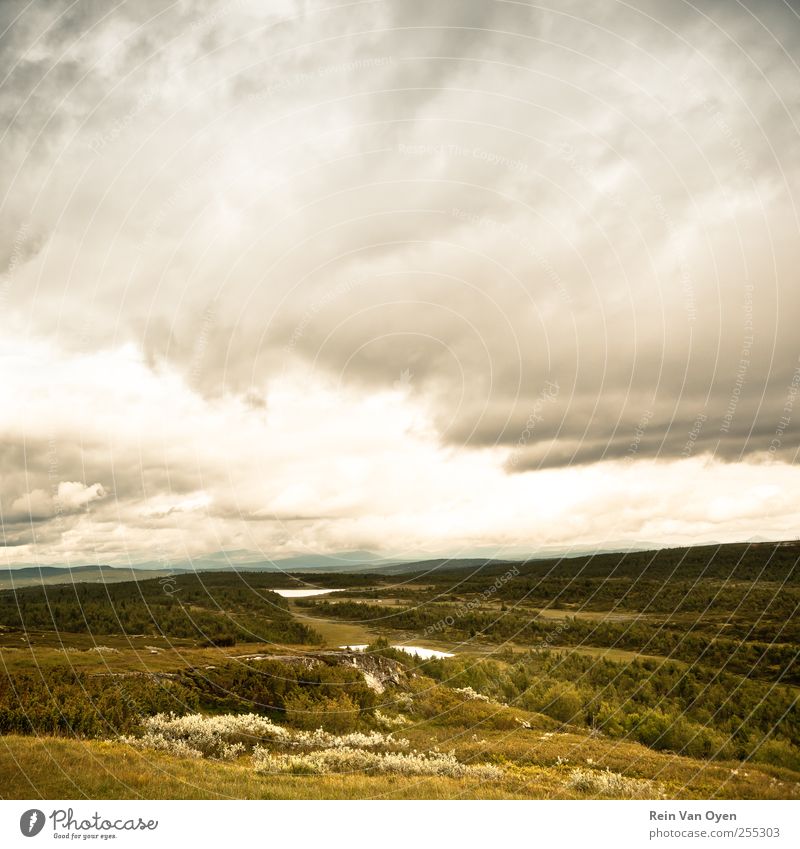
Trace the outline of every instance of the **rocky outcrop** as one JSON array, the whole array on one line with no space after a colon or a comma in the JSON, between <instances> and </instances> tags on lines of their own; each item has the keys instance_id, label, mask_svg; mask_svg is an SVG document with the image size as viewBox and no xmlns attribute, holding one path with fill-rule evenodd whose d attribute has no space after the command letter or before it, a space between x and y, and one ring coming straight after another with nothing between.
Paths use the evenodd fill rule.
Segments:
<instances>
[{"instance_id":1,"label":"rocky outcrop","mask_svg":"<svg viewBox=\"0 0 800 849\"><path fill-rule=\"evenodd\" d=\"M354 667L361 672L368 686L376 692L381 694L389 685L401 687L407 683L410 675L407 669L400 662L379 655L356 651L327 652L326 654L340 658L339 662Z\"/></svg>"},{"instance_id":2,"label":"rocky outcrop","mask_svg":"<svg viewBox=\"0 0 800 849\"><path fill-rule=\"evenodd\" d=\"M237 656L238 660L271 660L290 665L300 665L308 669L320 664L352 666L361 672L368 686L378 693L384 692L387 686L403 686L407 683L411 673L398 661L374 654L357 651L342 650L311 652L300 655L247 655Z\"/></svg>"}]
</instances>

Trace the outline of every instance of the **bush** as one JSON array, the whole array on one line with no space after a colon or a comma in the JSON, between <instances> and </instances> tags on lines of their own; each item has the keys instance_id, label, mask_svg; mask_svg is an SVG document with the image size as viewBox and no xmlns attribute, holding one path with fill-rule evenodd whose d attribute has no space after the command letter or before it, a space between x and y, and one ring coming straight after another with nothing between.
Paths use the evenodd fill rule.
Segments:
<instances>
[{"instance_id":1,"label":"bush","mask_svg":"<svg viewBox=\"0 0 800 849\"><path fill-rule=\"evenodd\" d=\"M594 797L602 797L620 799L647 799L657 797L660 793L660 788L651 781L627 777L607 769L602 771L577 768L572 771L566 781L567 788L573 791Z\"/></svg>"},{"instance_id":2,"label":"bush","mask_svg":"<svg viewBox=\"0 0 800 849\"><path fill-rule=\"evenodd\" d=\"M438 725L449 726L464 726L471 728L478 726L485 729L510 730L520 727L516 712L504 705L475 698L470 694L444 687L433 685L419 692L414 701L414 711Z\"/></svg>"},{"instance_id":3,"label":"bush","mask_svg":"<svg viewBox=\"0 0 800 849\"><path fill-rule=\"evenodd\" d=\"M632 715L628 721L631 737L656 750L672 750L691 757L702 758L731 755L731 747L728 739L722 734L698 723L691 722L682 716L676 716L659 711L652 710Z\"/></svg>"},{"instance_id":4,"label":"bush","mask_svg":"<svg viewBox=\"0 0 800 849\"><path fill-rule=\"evenodd\" d=\"M377 696L367 685L361 672L356 668L319 662L313 664L285 663L278 660L261 660L248 665L229 663L219 664L216 668L191 670L185 676L186 683L199 693L201 706L209 711L240 712L286 711L290 707L302 727L319 727L320 723L313 725L313 718L305 719L300 715L314 710L312 702L326 703L346 695L349 700L344 709L352 709L353 705L362 714L374 708ZM327 715L336 709L328 703L320 712Z\"/></svg>"},{"instance_id":5,"label":"bush","mask_svg":"<svg viewBox=\"0 0 800 849\"><path fill-rule=\"evenodd\" d=\"M254 755L255 770L264 773L317 774L351 772L358 772L437 776L457 778L475 778L481 780L496 780L503 777L504 771L499 767L489 764L464 764L458 761L452 752L446 754L435 751L426 753L416 752L406 753L388 752L382 753L352 748L343 748L311 752L300 755L275 754L266 750L255 750Z\"/></svg>"},{"instance_id":6,"label":"bush","mask_svg":"<svg viewBox=\"0 0 800 849\"><path fill-rule=\"evenodd\" d=\"M68 668L56 667L45 674L19 673L0 675L0 733L43 734L95 737L128 732L136 728L144 716L166 711L181 713L197 708L197 694L174 681L142 675L115 676L80 673Z\"/></svg>"},{"instance_id":7,"label":"bush","mask_svg":"<svg viewBox=\"0 0 800 849\"><path fill-rule=\"evenodd\" d=\"M208 716L194 714L180 717L173 715L160 714L149 718L143 723L141 736L123 736L120 741L141 748L153 749L182 757L232 759L265 744L280 747L292 747L298 749L341 749L354 747L403 749L408 747L408 741L377 732L366 734L356 732L340 736L331 734L319 728L314 731L295 730L278 725L266 718L255 714Z\"/></svg>"},{"instance_id":8,"label":"bush","mask_svg":"<svg viewBox=\"0 0 800 849\"><path fill-rule=\"evenodd\" d=\"M285 705L287 721L295 727L310 730L320 728L330 732L341 733L354 730L359 725L360 713L359 707L346 693L329 698L315 698L313 693L301 691L287 698Z\"/></svg>"},{"instance_id":9,"label":"bush","mask_svg":"<svg viewBox=\"0 0 800 849\"><path fill-rule=\"evenodd\" d=\"M529 691L523 701L523 705L528 709L544 714L563 723L583 724L585 714L584 701L578 689L573 685L568 683L556 682L550 686L539 695L535 691Z\"/></svg>"},{"instance_id":10,"label":"bush","mask_svg":"<svg viewBox=\"0 0 800 849\"><path fill-rule=\"evenodd\" d=\"M179 756L224 759L234 758L252 748L257 742L286 740L289 736L286 730L263 717L253 714L207 717L197 714L182 716L160 714L149 718L144 723L144 734L140 737L123 737L122 741L138 747L164 751Z\"/></svg>"},{"instance_id":11,"label":"bush","mask_svg":"<svg viewBox=\"0 0 800 849\"><path fill-rule=\"evenodd\" d=\"M779 739L771 739L764 742L757 748L753 756L753 761L787 768L796 771L800 771L800 750L788 741Z\"/></svg>"}]
</instances>

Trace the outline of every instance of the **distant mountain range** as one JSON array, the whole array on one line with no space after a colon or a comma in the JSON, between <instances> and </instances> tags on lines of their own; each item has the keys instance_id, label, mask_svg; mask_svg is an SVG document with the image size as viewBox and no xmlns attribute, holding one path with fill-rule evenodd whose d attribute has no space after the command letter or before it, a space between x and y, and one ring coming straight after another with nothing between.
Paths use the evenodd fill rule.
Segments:
<instances>
[{"instance_id":1,"label":"distant mountain range","mask_svg":"<svg viewBox=\"0 0 800 849\"><path fill-rule=\"evenodd\" d=\"M371 572L382 571L395 563L372 553L362 551L346 552L335 555L301 555L275 560L268 560L251 552L241 551L225 551L208 555L195 560L166 565L156 562L146 562L128 566L116 566L96 564L72 567L48 565L44 566L24 565L0 570L0 589L39 584L58 584L84 582L116 582L151 579L176 574L230 570L240 572L353 572L360 571Z\"/></svg>"},{"instance_id":2,"label":"distant mountain range","mask_svg":"<svg viewBox=\"0 0 800 849\"><path fill-rule=\"evenodd\" d=\"M118 582L151 579L171 574L171 570L144 570L125 567L114 567L106 565L87 565L74 567L40 566L26 566L0 570L0 589L5 589L37 584L48 584L46 585L85 582Z\"/></svg>"},{"instance_id":3,"label":"distant mountain range","mask_svg":"<svg viewBox=\"0 0 800 849\"><path fill-rule=\"evenodd\" d=\"M535 554L509 549L491 550L493 555L479 556L444 557L388 558L373 552L357 550L329 555L302 554L273 560L265 559L263 555L245 550L230 550L213 553L194 560L165 565L159 562L143 562L132 566L86 565L76 567L23 565L0 570L0 589L39 584L59 584L85 582L116 582L152 579L176 574L216 571L301 573L370 572L386 574L396 574L442 570L477 569L527 561L545 561L599 554L656 551L666 548L653 543L606 545L602 550L587 546L576 547L566 551L552 547L537 550ZM781 546L798 545L796 540L776 542L758 537L730 545ZM704 547L725 544L703 542Z\"/></svg>"},{"instance_id":4,"label":"distant mountain range","mask_svg":"<svg viewBox=\"0 0 800 849\"><path fill-rule=\"evenodd\" d=\"M206 571L232 568L238 571L290 571L310 569L316 571L363 571L382 567L395 561L373 552L360 550L343 552L330 555L304 554L275 559L264 558L263 554L243 550L219 551L196 559L174 564L174 571ZM136 568L164 567L159 564L136 564Z\"/></svg>"}]
</instances>

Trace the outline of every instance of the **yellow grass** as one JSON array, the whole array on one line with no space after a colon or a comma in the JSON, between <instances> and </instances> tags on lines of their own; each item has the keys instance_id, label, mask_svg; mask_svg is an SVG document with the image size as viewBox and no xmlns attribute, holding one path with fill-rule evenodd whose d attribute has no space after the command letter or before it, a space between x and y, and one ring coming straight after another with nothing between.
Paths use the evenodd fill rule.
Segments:
<instances>
[{"instance_id":1,"label":"yellow grass","mask_svg":"<svg viewBox=\"0 0 800 849\"><path fill-rule=\"evenodd\" d=\"M290 600L289 608L295 619L318 632L322 636L325 647L337 647L343 645L358 645L369 644L375 640L377 633L358 624L338 620L326 619L308 615L309 608L300 607Z\"/></svg>"},{"instance_id":2,"label":"yellow grass","mask_svg":"<svg viewBox=\"0 0 800 849\"><path fill-rule=\"evenodd\" d=\"M582 794L570 790L567 781L572 769L606 769L652 783L652 798L800 798L799 775L776 768L733 763L709 763L664 753L657 753L636 744L569 733L544 737L543 731L479 732L419 727L409 735L446 750L455 749L460 760L479 762L490 760L506 768L506 778L495 782L460 779L355 774L326 776L258 775L246 757L232 763L180 758L149 751L140 751L119 743L40 737L7 736L0 738L0 787L3 798L51 798L305 799L404 798L440 799L469 798L583 798Z\"/></svg>"}]
</instances>

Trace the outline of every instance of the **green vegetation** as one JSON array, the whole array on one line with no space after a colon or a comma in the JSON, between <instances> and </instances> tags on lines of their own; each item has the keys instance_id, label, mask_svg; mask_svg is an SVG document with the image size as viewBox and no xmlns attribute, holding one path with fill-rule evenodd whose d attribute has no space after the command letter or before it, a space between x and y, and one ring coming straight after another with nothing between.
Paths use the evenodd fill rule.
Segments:
<instances>
[{"instance_id":1,"label":"green vegetation","mask_svg":"<svg viewBox=\"0 0 800 849\"><path fill-rule=\"evenodd\" d=\"M172 680L152 675L132 674L123 677L110 675L79 673L66 666L49 669L46 675L33 672L0 675L0 734L64 735L78 737L104 737L132 731L140 724L142 716L163 712L183 712L197 708L198 700L196 694Z\"/></svg>"},{"instance_id":2,"label":"green vegetation","mask_svg":"<svg viewBox=\"0 0 800 849\"><path fill-rule=\"evenodd\" d=\"M7 673L0 677L0 733L63 734L72 736L89 737L126 733L135 729L144 717L164 712L183 714L201 709L211 713L256 711L288 721L296 727L337 731L350 730L363 725L361 718L376 705L376 696L357 669L331 661L308 662L308 658L295 658L291 664L274 659L247 662L228 662L212 668L187 668L178 673L146 674L137 672L123 673L94 673L76 672L68 665L52 666L46 674L30 672Z\"/></svg>"},{"instance_id":3,"label":"green vegetation","mask_svg":"<svg viewBox=\"0 0 800 849\"><path fill-rule=\"evenodd\" d=\"M557 560L490 564L477 569L447 570L414 574L396 586L348 590L346 598L302 599L295 603L310 616L356 623L382 633L402 632L476 647L510 643L534 647L603 647L659 656L773 682L800 684L800 572L800 543L716 546L589 556ZM403 602L397 607L374 603L388 596Z\"/></svg>"},{"instance_id":4,"label":"green vegetation","mask_svg":"<svg viewBox=\"0 0 800 849\"><path fill-rule=\"evenodd\" d=\"M294 620L289 612L286 600L265 587L273 585L274 576L263 576L259 574L208 573L110 584L81 584L25 588L0 592L0 625L18 630L47 629L60 633L117 634L139 634L194 638L211 645L232 645L239 641L261 641L294 644L315 644L320 642L320 636L307 626Z\"/></svg>"},{"instance_id":5,"label":"green vegetation","mask_svg":"<svg viewBox=\"0 0 800 849\"><path fill-rule=\"evenodd\" d=\"M677 797L788 798L800 795L800 728L798 652L798 545L689 549L474 567L403 574L302 576L308 583L344 589L334 597L285 600L270 590L300 581L274 574L220 572L117 583L30 587L0 593L0 777L8 794L73 796L63 781L73 781L89 796L124 796L305 798L389 796L520 798L533 796L638 798ZM450 658L424 661L390 647L392 643L434 646L456 653ZM364 654L337 650L352 635L372 644ZM65 765L67 778L50 773L43 765L48 753ZM157 763L161 777L147 776L146 762Z\"/></svg>"},{"instance_id":6,"label":"green vegetation","mask_svg":"<svg viewBox=\"0 0 800 849\"><path fill-rule=\"evenodd\" d=\"M707 623L701 619L682 625L658 619L623 622L606 621L594 622L567 616L559 627L549 618L536 618L537 610L526 612L524 606L499 611L475 609L460 613L461 608L448 603L429 603L425 606L393 608L356 602L307 602L303 606L324 618L340 618L380 629L420 632L456 642L477 638L499 644L510 642L546 647L550 645L611 647L652 655L660 655L768 680L800 684L800 669L797 645L766 642L748 637L734 639L720 635L726 626Z\"/></svg>"},{"instance_id":7,"label":"green vegetation","mask_svg":"<svg viewBox=\"0 0 800 849\"><path fill-rule=\"evenodd\" d=\"M777 687L700 667L688 667L676 663L645 660L622 664L573 653L535 652L517 656L509 652L500 655L501 660L486 660L477 665L464 658L425 661L419 671L453 687L472 687L476 691L547 716L567 725L584 727L611 737L631 739L657 750L668 750L698 758L752 759L770 761L800 771L800 750L792 742L800 739L800 706L794 689Z\"/></svg>"}]
</instances>

